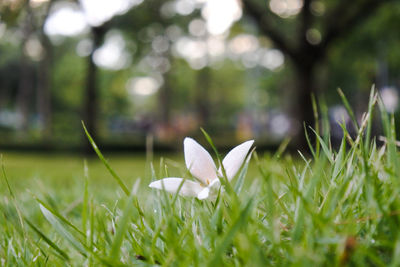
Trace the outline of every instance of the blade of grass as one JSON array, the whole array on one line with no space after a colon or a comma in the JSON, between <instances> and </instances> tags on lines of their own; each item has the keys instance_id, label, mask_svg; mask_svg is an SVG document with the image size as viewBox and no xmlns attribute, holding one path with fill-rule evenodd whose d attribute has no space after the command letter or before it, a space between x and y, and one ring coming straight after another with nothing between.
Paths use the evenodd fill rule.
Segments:
<instances>
[{"instance_id":1,"label":"blade of grass","mask_svg":"<svg viewBox=\"0 0 400 267\"><path fill-rule=\"evenodd\" d=\"M218 163L221 163L221 159L219 154L211 138L206 131L202 128L200 128L200 129L205 137L208 143L209 143L213 150L218 160Z\"/></svg>"},{"instance_id":2,"label":"blade of grass","mask_svg":"<svg viewBox=\"0 0 400 267\"><path fill-rule=\"evenodd\" d=\"M286 137L281 143L278 148L273 157L275 159L279 159L283 153L284 153L291 140L291 138L290 137Z\"/></svg>"},{"instance_id":3,"label":"blade of grass","mask_svg":"<svg viewBox=\"0 0 400 267\"><path fill-rule=\"evenodd\" d=\"M303 122L303 126L306 140L311 153L313 157L313 158L317 158L318 156L315 152L313 146L309 137L309 136L305 122L304 124Z\"/></svg>"},{"instance_id":4,"label":"blade of grass","mask_svg":"<svg viewBox=\"0 0 400 267\"><path fill-rule=\"evenodd\" d=\"M39 204L39 206L43 214L47 220L61 236L71 244L79 253L85 257L86 257L86 250L82 244L75 237L58 221L56 216L54 216L52 212L43 206L43 205Z\"/></svg>"},{"instance_id":5,"label":"blade of grass","mask_svg":"<svg viewBox=\"0 0 400 267\"><path fill-rule=\"evenodd\" d=\"M8 180L7 173L6 173L3 161L3 157L4 156L0 155L0 159L3 177L5 181L10 195L14 206L17 212L18 217L22 230L24 233L25 235L25 228L24 226L22 213L17 202L15 195L10 185Z\"/></svg>"},{"instance_id":6,"label":"blade of grass","mask_svg":"<svg viewBox=\"0 0 400 267\"><path fill-rule=\"evenodd\" d=\"M370 92L370 95L368 107L368 113L370 114L370 118L369 116L366 129L365 140L365 150L367 154L368 152L371 140L371 134L373 115L373 110L376 104L377 100L377 95L375 92L375 86L373 85Z\"/></svg>"},{"instance_id":7,"label":"blade of grass","mask_svg":"<svg viewBox=\"0 0 400 267\"><path fill-rule=\"evenodd\" d=\"M31 227L33 231L37 233L47 244L51 247L60 255L66 260L69 261L69 258L66 252L65 252L60 248L53 242L41 231L31 222L26 218L24 218L25 222Z\"/></svg>"},{"instance_id":8,"label":"blade of grass","mask_svg":"<svg viewBox=\"0 0 400 267\"><path fill-rule=\"evenodd\" d=\"M125 207L117 229L116 234L111 247L110 258L111 262L117 262L118 257L121 249L122 241L123 243L123 238L126 233L127 229L129 225L129 221L131 217L133 209L133 207L132 203L134 200L135 195L133 192L136 191L132 189L131 192L132 192L128 199L125 205Z\"/></svg>"},{"instance_id":9,"label":"blade of grass","mask_svg":"<svg viewBox=\"0 0 400 267\"><path fill-rule=\"evenodd\" d=\"M235 221L234 221L224 237L221 243L216 247L215 251L214 256L209 263L208 266L220 266L224 253L235 236L235 235L248 219L248 217L250 213L253 201L253 199L250 199L244 208L237 217Z\"/></svg>"},{"instance_id":10,"label":"blade of grass","mask_svg":"<svg viewBox=\"0 0 400 267\"><path fill-rule=\"evenodd\" d=\"M84 160L84 190L83 203L81 217L82 215L82 226L83 232L86 236L87 231L88 211L88 201L89 195L88 190L89 172L86 160Z\"/></svg>"},{"instance_id":11,"label":"blade of grass","mask_svg":"<svg viewBox=\"0 0 400 267\"><path fill-rule=\"evenodd\" d=\"M312 105L313 111L315 124L314 127L316 129L317 135L320 135L319 119L318 108L316 99L315 94L313 94L311 95ZM316 142L316 153L317 157L319 155L320 147L320 143L318 142Z\"/></svg>"},{"instance_id":12,"label":"blade of grass","mask_svg":"<svg viewBox=\"0 0 400 267\"><path fill-rule=\"evenodd\" d=\"M241 170L240 174L239 175L236 183L234 189L237 195L238 194L239 194L241 190L244 183L244 178L245 178L247 173L250 160L255 149L255 146L250 152L246 158L244 165Z\"/></svg>"},{"instance_id":13,"label":"blade of grass","mask_svg":"<svg viewBox=\"0 0 400 267\"><path fill-rule=\"evenodd\" d=\"M339 87L337 90L348 113L357 131L358 131L359 127L360 127L355 116L353 111L345 95L341 89Z\"/></svg>"},{"instance_id":14,"label":"blade of grass","mask_svg":"<svg viewBox=\"0 0 400 267\"><path fill-rule=\"evenodd\" d=\"M116 173L111 167L108 163L106 159L104 157L94 141L86 128L86 127L83 121L82 120L82 125L84 129L86 135L89 141L97 155L102 162L105 166L112 176L117 182L126 195L128 196L131 194L130 193L127 187Z\"/></svg>"},{"instance_id":15,"label":"blade of grass","mask_svg":"<svg viewBox=\"0 0 400 267\"><path fill-rule=\"evenodd\" d=\"M333 159L333 155L332 153L322 138L317 134L315 130L310 127L311 130L313 131L321 145L322 149L324 152L327 158L330 162L332 164L334 163Z\"/></svg>"},{"instance_id":16,"label":"blade of grass","mask_svg":"<svg viewBox=\"0 0 400 267\"><path fill-rule=\"evenodd\" d=\"M46 209L48 210L56 217L64 223L66 224L74 230L80 235L83 237L85 237L85 233L83 232L79 229L73 224L63 216L59 213L53 209L43 201L34 195L33 194L33 198L42 206Z\"/></svg>"}]
</instances>

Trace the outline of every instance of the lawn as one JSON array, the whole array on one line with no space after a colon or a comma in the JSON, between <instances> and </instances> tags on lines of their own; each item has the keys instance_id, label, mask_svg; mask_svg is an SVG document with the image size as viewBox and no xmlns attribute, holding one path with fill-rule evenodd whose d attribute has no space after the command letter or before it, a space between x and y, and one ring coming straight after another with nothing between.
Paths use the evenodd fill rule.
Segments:
<instances>
[{"instance_id":1,"label":"lawn","mask_svg":"<svg viewBox=\"0 0 400 267\"><path fill-rule=\"evenodd\" d=\"M219 180L221 184L213 197L203 200L193 197L186 197L147 187L150 182L165 177L183 177L192 180L183 162L183 155L179 154L165 159L155 158L153 168L144 155L130 156L107 155L108 163L101 158L88 160L86 176L82 157L75 156L4 154L4 164L7 175L2 177L2 186L0 234L0 259L3 266L83 266L130 266L134 265L213 266L398 266L400 262L400 165L393 119L387 114L377 96L373 95L369 103L369 111L360 123L354 121L358 136L350 136L344 127L344 137L339 148L335 149L330 146L328 135L319 136L309 155L269 154L250 153L241 169L231 181L232 168L224 168ZM373 113L378 102L385 136L380 146L370 134ZM200 157L199 150L193 150L192 158ZM181 184L180 193L188 188ZM171 187L162 187L170 191Z\"/></svg>"},{"instance_id":2,"label":"lawn","mask_svg":"<svg viewBox=\"0 0 400 267\"><path fill-rule=\"evenodd\" d=\"M17 194L25 195L26 189L36 193L44 191L72 199L82 194L85 180L84 176L84 165L86 160L89 174L89 190L95 193L97 197L102 196L109 200L114 198L118 191L118 185L112 178L100 160L96 157L88 158L78 154L65 154L25 153L3 152L3 159L6 172L10 182ZM111 164L128 185L132 185L137 178L148 178L148 174L149 166L146 162L146 157L142 154L123 155L117 154L111 154L106 156ZM2 193L6 192L6 187L2 187ZM171 158L177 157L171 154ZM158 157L154 161L159 161Z\"/></svg>"},{"instance_id":3,"label":"lawn","mask_svg":"<svg viewBox=\"0 0 400 267\"><path fill-rule=\"evenodd\" d=\"M89 157L77 154L43 153L35 153L1 152L6 173L10 183L17 195L19 194L23 197L28 190L36 194L44 192L53 194L55 196L62 196L62 199L74 200L77 197L82 196L85 180L84 167L86 162L89 178L88 184L89 190L95 194L96 199L104 201L115 201L116 196L122 192L106 168L97 156ZM157 177L161 177L166 167L170 176L178 176L185 171L183 154L170 153L164 154L156 154L151 161L153 168L144 154L139 153L131 154L126 154L110 153L105 156L111 166L130 188L139 177L144 185L150 184L152 175L151 168L155 171ZM251 164L250 171L254 176L257 172L255 164ZM1 194L7 194L7 188L3 185L0 189ZM152 191L144 186L143 190ZM164 167L160 169L160 164Z\"/></svg>"}]
</instances>

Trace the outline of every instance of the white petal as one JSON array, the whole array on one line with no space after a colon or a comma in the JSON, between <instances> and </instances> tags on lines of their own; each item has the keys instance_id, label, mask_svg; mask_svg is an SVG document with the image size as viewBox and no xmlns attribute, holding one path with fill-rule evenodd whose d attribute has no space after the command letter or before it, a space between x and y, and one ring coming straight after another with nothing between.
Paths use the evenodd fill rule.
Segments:
<instances>
[{"instance_id":1,"label":"white petal","mask_svg":"<svg viewBox=\"0 0 400 267\"><path fill-rule=\"evenodd\" d=\"M209 188L216 189L218 190L221 185L220 179L216 178L218 179L214 179L208 186Z\"/></svg>"},{"instance_id":2,"label":"white petal","mask_svg":"<svg viewBox=\"0 0 400 267\"><path fill-rule=\"evenodd\" d=\"M210 191L209 187L207 187L203 189L197 196L198 199L201 200L207 199L209 197L209 193Z\"/></svg>"},{"instance_id":3,"label":"white petal","mask_svg":"<svg viewBox=\"0 0 400 267\"><path fill-rule=\"evenodd\" d=\"M202 182L206 185L210 183L213 180L217 178L216 167L210 154L199 144L191 138L186 137L184 140L184 148L185 162L187 167L191 174Z\"/></svg>"},{"instance_id":4,"label":"white petal","mask_svg":"<svg viewBox=\"0 0 400 267\"><path fill-rule=\"evenodd\" d=\"M198 183L192 181L181 179L183 178L163 178L165 179L158 180L153 182L149 184L149 187L157 189L164 190L163 189L170 193L176 193L178 190L180 186L181 186L179 193L180 195L185 196L197 196L199 192L203 190L204 188ZM182 187L181 185L182 181L183 183Z\"/></svg>"},{"instance_id":5,"label":"white petal","mask_svg":"<svg viewBox=\"0 0 400 267\"><path fill-rule=\"evenodd\" d=\"M232 180L235 175L240 168L246 156L254 142L254 140L250 140L243 143L237 146L230 151L225 157L222 162L223 165L227 176L228 180ZM222 169L221 167L218 171L221 176L222 176Z\"/></svg>"},{"instance_id":6,"label":"white petal","mask_svg":"<svg viewBox=\"0 0 400 267\"><path fill-rule=\"evenodd\" d=\"M220 188L221 184L220 180L218 179L219 178L215 179L206 187L201 191L198 193L197 197L199 200L203 200L207 198L210 198L215 199Z\"/></svg>"}]
</instances>

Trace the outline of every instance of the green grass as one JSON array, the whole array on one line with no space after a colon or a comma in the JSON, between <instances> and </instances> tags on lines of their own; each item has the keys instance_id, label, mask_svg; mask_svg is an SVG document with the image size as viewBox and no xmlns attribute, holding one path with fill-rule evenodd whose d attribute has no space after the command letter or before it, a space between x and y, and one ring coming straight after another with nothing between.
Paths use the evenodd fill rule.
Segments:
<instances>
[{"instance_id":1,"label":"green grass","mask_svg":"<svg viewBox=\"0 0 400 267\"><path fill-rule=\"evenodd\" d=\"M35 153L26 153L4 152L3 159L7 174L12 185L15 191L23 193L27 188L32 191L53 190L58 194L69 194L73 191L77 190L83 193L84 169L85 156L74 155ZM128 184L132 184L139 177L144 178L148 169L146 165L146 159L142 154L132 155L125 155L111 154L108 158L111 163ZM102 193L111 197L118 189L118 185L114 182L102 163L97 158L86 159L90 177L89 183L91 192ZM172 159L177 158L173 154ZM5 193L4 188L0 191Z\"/></svg>"},{"instance_id":2,"label":"green grass","mask_svg":"<svg viewBox=\"0 0 400 267\"><path fill-rule=\"evenodd\" d=\"M193 266L269 266L398 266L400 262L400 169L393 119L386 113L375 94L371 94L368 113L358 126L358 136L350 137L344 127L345 136L339 149L332 149L327 135L319 136L310 156L273 155L254 155L243 187L239 186L245 174L246 165L238 176L215 201L203 201L171 195L161 191L150 190L147 186L150 181L172 175L188 176L182 163L183 155L174 156L172 160L156 160L153 168L141 157L122 157L88 162L86 169L80 157L43 157L35 160L30 156L6 154L4 159L7 176L3 175L0 205L0 261L2 266L83 266L130 266L134 265ZM386 141L383 146L378 146L370 134L372 116L381 116ZM109 164L111 173L100 163ZM328 133L325 128L317 133Z\"/></svg>"}]
</instances>

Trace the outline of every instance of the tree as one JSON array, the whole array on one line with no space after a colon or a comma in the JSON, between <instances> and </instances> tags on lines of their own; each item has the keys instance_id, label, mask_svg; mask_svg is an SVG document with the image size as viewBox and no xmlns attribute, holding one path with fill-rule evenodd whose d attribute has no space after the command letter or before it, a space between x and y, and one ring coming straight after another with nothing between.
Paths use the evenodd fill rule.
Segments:
<instances>
[{"instance_id":1,"label":"tree","mask_svg":"<svg viewBox=\"0 0 400 267\"><path fill-rule=\"evenodd\" d=\"M16 104L16 108L21 120L21 131L26 132L29 127L29 120L34 102L34 93L36 93L36 109L42 137L47 143L51 134L51 73L52 51L52 45L48 37L44 31L44 26L51 7L55 0L51 0L35 5L28 1L17 2L13 5L0 6L4 11L4 21L8 27L15 31L21 30L21 43L19 49L19 74ZM29 46L29 42L33 41L38 40L40 46L33 49ZM32 57L32 50L36 50L36 56ZM39 60L39 65L34 62ZM5 88L4 92L11 89Z\"/></svg>"},{"instance_id":2,"label":"tree","mask_svg":"<svg viewBox=\"0 0 400 267\"><path fill-rule=\"evenodd\" d=\"M295 88L293 96L293 106L292 113L298 122L303 122L307 125L314 125L314 118L311 100L311 95L318 95L319 89L316 81L316 77L318 65L324 62L333 44L337 41L345 37L356 29L358 25L362 24L379 9L383 5L391 1L387 0L324 1L325 6L329 7L325 14L318 16L312 12L312 7L313 1L309 0L304 0L301 8L298 14L291 24L285 19L278 16L269 9L254 0L243 0L244 12L254 20L261 32L271 40L289 59L293 67L295 75ZM296 142L299 146L305 148L307 145L303 134L298 134ZM317 36L313 36L316 32Z\"/></svg>"},{"instance_id":3,"label":"tree","mask_svg":"<svg viewBox=\"0 0 400 267\"><path fill-rule=\"evenodd\" d=\"M211 71L209 67L205 67L198 71L196 83L196 97L195 102L197 115L201 125L204 127L208 126L210 117L210 108L209 94L211 83Z\"/></svg>"},{"instance_id":4,"label":"tree","mask_svg":"<svg viewBox=\"0 0 400 267\"><path fill-rule=\"evenodd\" d=\"M50 0L45 7L45 11L43 17L40 22L40 25L38 33L40 42L43 47L43 53L42 58L39 63L38 77L37 96L37 107L39 118L41 122L41 126L42 134L43 139L47 141L51 137L52 131L52 114L51 101L52 95L51 91L52 85L52 71L53 51L53 47L49 38L44 31L45 23L49 15L54 0Z\"/></svg>"},{"instance_id":5,"label":"tree","mask_svg":"<svg viewBox=\"0 0 400 267\"><path fill-rule=\"evenodd\" d=\"M94 139L96 140L97 132L98 113L99 109L98 104L99 99L98 94L99 94L98 81L98 68L95 63L93 57L96 50L100 47L103 42L104 37L107 30L106 24L100 25L102 26L91 27L91 31L93 46L90 54L87 59L87 66L86 79L83 111L84 113L84 120L87 129ZM89 154L93 154L93 151L89 142L85 140L85 153Z\"/></svg>"},{"instance_id":6,"label":"tree","mask_svg":"<svg viewBox=\"0 0 400 267\"><path fill-rule=\"evenodd\" d=\"M19 82L16 102L17 104L17 111L21 118L21 129L23 133L26 133L28 129L29 118L30 112L30 101L33 93L34 85L34 73L33 68L29 59L25 52L25 48L28 41L34 31L34 16L28 1L21 7L26 11L26 15L24 18L22 28L22 39L20 49L21 49L20 60L20 78Z\"/></svg>"}]
</instances>

